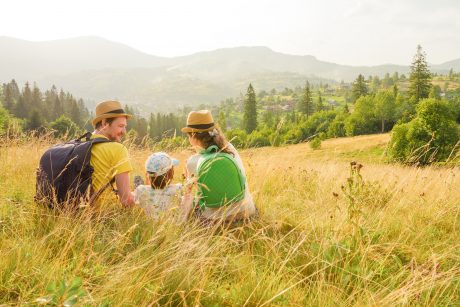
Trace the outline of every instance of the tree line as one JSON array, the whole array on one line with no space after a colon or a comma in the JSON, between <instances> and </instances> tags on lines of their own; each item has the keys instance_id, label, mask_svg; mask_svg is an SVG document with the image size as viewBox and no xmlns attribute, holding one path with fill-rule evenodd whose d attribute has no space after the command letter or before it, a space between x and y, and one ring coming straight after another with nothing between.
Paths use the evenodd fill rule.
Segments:
<instances>
[{"instance_id":1,"label":"tree line","mask_svg":"<svg viewBox=\"0 0 460 307\"><path fill-rule=\"evenodd\" d=\"M419 46L412 62L409 76L387 73L381 80L377 75L366 78L361 74L349 85L342 82L332 85L320 83L316 84L305 83L305 86L292 89L262 91L258 93L250 83L245 94L235 98L226 99L218 105L200 106L210 109L220 126L235 145L242 147L251 147L297 143L310 140L388 132L396 126L407 125L421 116L426 119L426 112L421 111L420 103L427 98L442 102L443 108L438 104L430 102L452 115L443 117L460 122L460 90L448 91L446 86L443 92L438 85L432 85L432 75L429 70L424 52ZM34 130L46 127L53 129L57 135L93 128L88 124L90 115L81 99L76 100L72 95L54 87L42 93L34 83L32 89L28 83L20 90L14 80L1 87L0 99L4 108L0 113L0 130L3 117L18 119L25 130ZM128 123L128 136L139 143L146 139L158 141L183 138L180 129L185 122L189 109L185 108L169 114L152 113L147 118L140 116L134 107L125 106L126 111L135 116ZM451 70L449 74L449 81L455 79L456 74ZM398 149L399 155L405 150ZM433 110L435 107L423 107ZM407 131L399 127L398 131Z\"/></svg>"},{"instance_id":2,"label":"tree line","mask_svg":"<svg viewBox=\"0 0 460 307\"><path fill-rule=\"evenodd\" d=\"M62 88L59 92L54 85L43 93L34 82L32 88L27 81L22 89L19 88L17 83L13 78L9 83L5 83L1 86L0 97L0 101L3 108L2 112L3 118L8 117L11 125L15 124L21 130L40 130L46 127L52 126L55 121L64 117L69 119L76 128L83 129L90 115L82 99L76 99L73 95L68 92L64 92Z\"/></svg>"}]
</instances>

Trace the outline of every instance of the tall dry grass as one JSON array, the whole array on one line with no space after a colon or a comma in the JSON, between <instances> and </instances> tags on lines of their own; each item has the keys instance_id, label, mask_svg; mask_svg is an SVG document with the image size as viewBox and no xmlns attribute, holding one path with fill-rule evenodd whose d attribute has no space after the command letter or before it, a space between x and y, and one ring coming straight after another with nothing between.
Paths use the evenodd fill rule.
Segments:
<instances>
[{"instance_id":1,"label":"tall dry grass","mask_svg":"<svg viewBox=\"0 0 460 307\"><path fill-rule=\"evenodd\" d=\"M283 305L294 306L317 305L366 305L383 306L406 305L460 305L459 289L460 265L459 257L460 239L459 229L460 169L453 167L414 168L388 164L375 148L384 148L389 136L380 135L324 141L321 150L313 151L305 144L276 148L251 149L241 152L246 166L251 189L261 213L259 220L231 228L205 228L194 222L179 223L173 211L158 221L151 221L138 209L127 210L115 203L106 203L103 210L88 209L77 214L61 214L39 207L33 203L35 171L40 155L49 144L49 140L2 142L0 151L0 304L179 305ZM143 174L143 162L151 150L131 147L131 152L136 174ZM350 170L349 160L356 156L364 164L363 168ZM172 154L183 161L192 152L185 150Z\"/></svg>"}]
</instances>

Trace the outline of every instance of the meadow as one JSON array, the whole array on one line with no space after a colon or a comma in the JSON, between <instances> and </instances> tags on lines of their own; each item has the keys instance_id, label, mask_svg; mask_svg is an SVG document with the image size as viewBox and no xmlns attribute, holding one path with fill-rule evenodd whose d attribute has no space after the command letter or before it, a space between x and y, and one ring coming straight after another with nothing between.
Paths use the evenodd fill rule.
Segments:
<instances>
[{"instance_id":1,"label":"meadow","mask_svg":"<svg viewBox=\"0 0 460 307\"><path fill-rule=\"evenodd\" d=\"M33 201L36 169L40 155L50 145L47 140L25 141L2 141L0 148L0 305L134 305L272 306L405 306L460 305L460 299L460 188L460 167L453 165L418 168L387 163L384 153L390 135L384 134L325 140L318 151L305 144L241 150L253 196L260 211L259 219L233 227L204 227L193 221L181 224L173 212L158 221L149 220L139 209L125 209L115 203L105 204L104 210L86 209L77 214L59 213L37 206ZM151 149L131 146L130 150L136 174L143 174L143 164ZM175 150L173 155L183 161L175 175L178 182L184 159L192 153L189 149Z\"/></svg>"}]
</instances>

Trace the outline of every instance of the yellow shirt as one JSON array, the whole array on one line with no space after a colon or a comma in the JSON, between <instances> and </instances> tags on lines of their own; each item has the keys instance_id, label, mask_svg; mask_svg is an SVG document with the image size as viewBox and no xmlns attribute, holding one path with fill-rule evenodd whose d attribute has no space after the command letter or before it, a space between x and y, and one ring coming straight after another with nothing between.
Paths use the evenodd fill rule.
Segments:
<instances>
[{"instance_id":1,"label":"yellow shirt","mask_svg":"<svg viewBox=\"0 0 460 307\"><path fill-rule=\"evenodd\" d=\"M111 180L115 175L133 170L128 154L128 150L123 144L116 142L107 142L93 145L91 152L91 164L94 168L94 172L92 176L92 182L95 193L96 192ZM106 138L105 136L98 134L93 134L90 138ZM106 189L110 191L110 188Z\"/></svg>"}]
</instances>

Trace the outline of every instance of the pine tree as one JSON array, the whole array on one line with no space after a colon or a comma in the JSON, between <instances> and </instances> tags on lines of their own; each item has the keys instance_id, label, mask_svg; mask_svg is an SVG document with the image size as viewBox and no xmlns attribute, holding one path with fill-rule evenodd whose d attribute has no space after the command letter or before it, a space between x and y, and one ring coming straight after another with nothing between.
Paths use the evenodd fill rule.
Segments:
<instances>
[{"instance_id":1,"label":"pine tree","mask_svg":"<svg viewBox=\"0 0 460 307\"><path fill-rule=\"evenodd\" d=\"M157 129L155 114L153 113L150 114L149 125L149 137L153 140L155 140L157 135L156 135L158 128Z\"/></svg>"},{"instance_id":2,"label":"pine tree","mask_svg":"<svg viewBox=\"0 0 460 307\"><path fill-rule=\"evenodd\" d=\"M314 112L314 108L313 104L312 95L309 82L306 82L305 88L299 104L299 111L307 116L307 119Z\"/></svg>"},{"instance_id":3,"label":"pine tree","mask_svg":"<svg viewBox=\"0 0 460 307\"><path fill-rule=\"evenodd\" d=\"M324 106L322 97L321 92L322 91L318 91L318 99L316 109L317 111L321 111L324 110Z\"/></svg>"},{"instance_id":4,"label":"pine tree","mask_svg":"<svg viewBox=\"0 0 460 307\"><path fill-rule=\"evenodd\" d=\"M36 130L42 127L44 122L44 121L39 111L37 110L33 110L31 113L30 119L27 126L28 130Z\"/></svg>"},{"instance_id":5,"label":"pine tree","mask_svg":"<svg viewBox=\"0 0 460 307\"><path fill-rule=\"evenodd\" d=\"M70 119L77 125L81 127L82 125L81 115L79 107L76 101L74 100L70 102Z\"/></svg>"},{"instance_id":6,"label":"pine tree","mask_svg":"<svg viewBox=\"0 0 460 307\"><path fill-rule=\"evenodd\" d=\"M26 105L22 96L20 96L15 106L14 115L19 118L25 119L28 118L29 112L29 110Z\"/></svg>"},{"instance_id":7,"label":"pine tree","mask_svg":"<svg viewBox=\"0 0 460 307\"><path fill-rule=\"evenodd\" d=\"M224 133L227 129L227 123L224 111L222 110L220 110L218 118L218 123L220 127L220 128Z\"/></svg>"},{"instance_id":8,"label":"pine tree","mask_svg":"<svg viewBox=\"0 0 460 307\"><path fill-rule=\"evenodd\" d=\"M64 115L62 103L58 96L55 96L54 99L53 105L53 109L52 113L53 115L51 119L51 120L55 120L61 116L62 115Z\"/></svg>"},{"instance_id":9,"label":"pine tree","mask_svg":"<svg viewBox=\"0 0 460 307\"><path fill-rule=\"evenodd\" d=\"M11 113L13 113L15 108L15 101L14 99L12 90L10 85L9 84L5 84L3 88L4 88L4 95L3 106Z\"/></svg>"},{"instance_id":10,"label":"pine tree","mask_svg":"<svg viewBox=\"0 0 460 307\"><path fill-rule=\"evenodd\" d=\"M148 123L146 119L144 118L139 118L138 122L137 120L137 125L136 129L138 136L139 139L141 140L148 135Z\"/></svg>"},{"instance_id":11,"label":"pine tree","mask_svg":"<svg viewBox=\"0 0 460 307\"><path fill-rule=\"evenodd\" d=\"M352 101L355 102L359 98L368 94L368 89L363 75L359 74L357 78L353 83L352 88ZM373 79L373 83L375 82L379 82L377 77Z\"/></svg>"},{"instance_id":12,"label":"pine tree","mask_svg":"<svg viewBox=\"0 0 460 307\"><path fill-rule=\"evenodd\" d=\"M429 96L431 85L431 76L426 59L426 54L422 50L422 48L419 44L417 47L417 52L410 67L410 71L411 70L409 79L410 83L409 88L409 95L411 96L415 103L418 103L421 99L426 98Z\"/></svg>"},{"instance_id":13,"label":"pine tree","mask_svg":"<svg viewBox=\"0 0 460 307\"><path fill-rule=\"evenodd\" d=\"M247 133L251 133L253 131L257 128L257 115L256 96L252 84L249 84L245 98L244 103L243 127Z\"/></svg>"},{"instance_id":14,"label":"pine tree","mask_svg":"<svg viewBox=\"0 0 460 307\"><path fill-rule=\"evenodd\" d=\"M32 92L31 105L38 110L41 110L43 113L42 98L42 94L40 90L34 82L34 86Z\"/></svg>"},{"instance_id":15,"label":"pine tree","mask_svg":"<svg viewBox=\"0 0 460 307\"><path fill-rule=\"evenodd\" d=\"M12 79L10 83L9 84L10 88L12 92L12 95L13 99L17 101L18 100L20 95L20 91L18 86L15 80L16 79Z\"/></svg>"}]
</instances>

